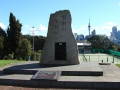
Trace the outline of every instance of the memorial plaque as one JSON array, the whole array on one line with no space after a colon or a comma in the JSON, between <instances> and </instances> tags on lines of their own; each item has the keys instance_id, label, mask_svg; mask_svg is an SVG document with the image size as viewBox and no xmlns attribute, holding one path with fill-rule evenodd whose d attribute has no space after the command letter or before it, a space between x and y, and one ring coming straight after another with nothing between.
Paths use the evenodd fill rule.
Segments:
<instances>
[{"instance_id":1,"label":"memorial plaque","mask_svg":"<svg viewBox=\"0 0 120 90\"><path fill-rule=\"evenodd\" d=\"M50 80L57 80L61 75L61 71L39 71L31 78L33 79L37 79Z\"/></svg>"}]
</instances>

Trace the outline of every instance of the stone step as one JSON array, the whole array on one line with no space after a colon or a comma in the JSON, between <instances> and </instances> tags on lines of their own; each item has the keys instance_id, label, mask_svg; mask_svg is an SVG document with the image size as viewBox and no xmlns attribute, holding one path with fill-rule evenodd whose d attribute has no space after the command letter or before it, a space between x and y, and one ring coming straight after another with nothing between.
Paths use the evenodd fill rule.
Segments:
<instances>
[{"instance_id":1,"label":"stone step","mask_svg":"<svg viewBox=\"0 0 120 90\"><path fill-rule=\"evenodd\" d=\"M68 76L70 77L66 76L60 77L61 78L57 80L59 81L47 80L31 80L31 76L29 75L7 75L9 76L5 75L7 76L0 77L0 85L9 85L13 86L11 85L16 86L33 87L48 88L75 88L80 89L78 88L87 89L120 89L120 82L116 81L112 81L112 79L108 81L105 80L107 79L102 80L96 79L99 77L91 77L93 76L86 77L82 76L84 77L78 76Z\"/></svg>"},{"instance_id":2,"label":"stone step","mask_svg":"<svg viewBox=\"0 0 120 90\"><path fill-rule=\"evenodd\" d=\"M101 71L97 71L91 72L93 71L89 72L91 71L63 71L62 70L61 75L66 76L102 76L103 74L103 72ZM4 69L3 72L5 74L33 74L37 73L38 70L14 70Z\"/></svg>"},{"instance_id":3,"label":"stone step","mask_svg":"<svg viewBox=\"0 0 120 90\"><path fill-rule=\"evenodd\" d=\"M12 66L4 69L3 72L3 73L8 74L35 74L38 70L41 71L61 71L61 75L64 76L101 76L103 75L103 71L98 63L88 62L84 62L80 64L76 65L60 66L54 66L56 67L44 65L40 65L36 62L37 63L30 62L32 63L28 62L28 63L24 63L17 65Z\"/></svg>"}]
</instances>

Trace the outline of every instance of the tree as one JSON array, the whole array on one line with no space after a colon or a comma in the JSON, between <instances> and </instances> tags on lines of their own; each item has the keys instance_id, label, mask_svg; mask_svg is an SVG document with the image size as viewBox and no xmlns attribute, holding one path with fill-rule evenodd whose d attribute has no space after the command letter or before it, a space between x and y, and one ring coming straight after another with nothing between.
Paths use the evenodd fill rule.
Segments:
<instances>
[{"instance_id":1,"label":"tree","mask_svg":"<svg viewBox=\"0 0 120 90\"><path fill-rule=\"evenodd\" d=\"M111 49L113 45L113 43L109 40L107 36L103 35L95 35L88 39L88 41L92 44L92 48L95 49Z\"/></svg>"},{"instance_id":2,"label":"tree","mask_svg":"<svg viewBox=\"0 0 120 90\"><path fill-rule=\"evenodd\" d=\"M39 36L35 36L34 39L35 44L34 42L35 49L34 47L35 51L42 50L44 46L45 42L45 37Z\"/></svg>"},{"instance_id":3,"label":"tree","mask_svg":"<svg viewBox=\"0 0 120 90\"><path fill-rule=\"evenodd\" d=\"M7 41L5 40L7 40L7 36L5 31L0 27L0 59L3 59L5 56L7 50L7 46L5 45L7 45Z\"/></svg>"},{"instance_id":4,"label":"tree","mask_svg":"<svg viewBox=\"0 0 120 90\"><path fill-rule=\"evenodd\" d=\"M23 39L20 45L19 52L20 57L25 60L27 59L27 57L31 55L31 46L30 41L26 40L28 39Z\"/></svg>"},{"instance_id":5,"label":"tree","mask_svg":"<svg viewBox=\"0 0 120 90\"><path fill-rule=\"evenodd\" d=\"M34 36L34 49L35 51L42 50L44 46L45 42L45 38L47 37L41 36ZM27 35L23 35L23 39L24 38L28 39L31 43L32 46L33 42L33 36Z\"/></svg>"},{"instance_id":6,"label":"tree","mask_svg":"<svg viewBox=\"0 0 120 90\"><path fill-rule=\"evenodd\" d=\"M4 44L4 40L3 36L0 36L0 59L4 58L3 57Z\"/></svg>"},{"instance_id":7,"label":"tree","mask_svg":"<svg viewBox=\"0 0 120 90\"><path fill-rule=\"evenodd\" d=\"M117 48L120 53L120 46L117 47L119 48Z\"/></svg>"},{"instance_id":8,"label":"tree","mask_svg":"<svg viewBox=\"0 0 120 90\"><path fill-rule=\"evenodd\" d=\"M20 20L16 20L16 17L11 13L10 12L9 22L9 26L7 30L8 37L9 41L10 49L11 54L13 51L14 55L14 59L16 59L17 58L18 50L20 44L21 38L21 30L22 24L18 21Z\"/></svg>"},{"instance_id":9,"label":"tree","mask_svg":"<svg viewBox=\"0 0 120 90\"><path fill-rule=\"evenodd\" d=\"M0 27L0 51L1 53L4 48L4 40L5 34L4 30ZM0 55L1 55L1 54L0 53Z\"/></svg>"},{"instance_id":10,"label":"tree","mask_svg":"<svg viewBox=\"0 0 120 90\"><path fill-rule=\"evenodd\" d=\"M0 26L0 36L6 37L6 33Z\"/></svg>"}]
</instances>

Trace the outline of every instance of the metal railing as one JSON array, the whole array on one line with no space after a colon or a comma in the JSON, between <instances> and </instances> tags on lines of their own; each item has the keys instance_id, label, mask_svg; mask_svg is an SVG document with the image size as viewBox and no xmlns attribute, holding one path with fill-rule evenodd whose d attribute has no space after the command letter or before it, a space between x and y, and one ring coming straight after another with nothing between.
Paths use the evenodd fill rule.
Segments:
<instances>
[{"instance_id":1,"label":"metal railing","mask_svg":"<svg viewBox=\"0 0 120 90\"><path fill-rule=\"evenodd\" d=\"M101 54L86 54L82 55L84 54L79 54L80 61L83 62L85 61L85 57L87 61L92 62L103 62L101 61L106 62L118 64L120 64L120 57L115 56L113 55L103 54L99 53Z\"/></svg>"},{"instance_id":2,"label":"metal railing","mask_svg":"<svg viewBox=\"0 0 120 90\"><path fill-rule=\"evenodd\" d=\"M85 55L83 53L83 61L87 61L87 59Z\"/></svg>"}]
</instances>

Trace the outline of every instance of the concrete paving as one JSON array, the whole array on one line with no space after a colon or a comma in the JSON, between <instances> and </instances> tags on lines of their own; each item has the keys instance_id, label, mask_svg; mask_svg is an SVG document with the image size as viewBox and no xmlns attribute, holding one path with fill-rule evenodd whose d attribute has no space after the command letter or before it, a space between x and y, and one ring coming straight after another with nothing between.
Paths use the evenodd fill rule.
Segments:
<instances>
[{"instance_id":1,"label":"concrete paving","mask_svg":"<svg viewBox=\"0 0 120 90\"><path fill-rule=\"evenodd\" d=\"M34 74L29 75L27 74L23 75L25 74L5 74L1 71L0 74L0 84L3 85L10 85L23 86L40 87L57 88L76 88L93 89L120 89L120 70L116 65L112 64L110 65L99 65L101 69L103 72L103 76L83 76L85 75L77 76L68 76L62 75L57 81L45 80L31 80L31 79ZM95 68L97 67L93 65L95 64L91 64L92 65L92 69L90 69L91 71L94 67ZM85 64L86 63L83 63L83 67L86 67ZM68 70L72 70L72 68L68 68ZM32 62L25 62L30 64ZM7 67L5 67L0 69L2 70L3 69ZM33 66L34 70L36 69ZM81 66L82 68L82 64L81 62ZM87 64L86 65L89 63L87 62L86 62ZM28 66L27 70L29 68ZM33 63L35 63L34 61ZM20 63L19 65L21 65ZM64 65L63 67L65 67ZM50 68L52 68L51 66ZM58 68L57 66L56 68ZM25 69L25 66L24 67Z\"/></svg>"},{"instance_id":2,"label":"concrete paving","mask_svg":"<svg viewBox=\"0 0 120 90\"><path fill-rule=\"evenodd\" d=\"M17 64L13 66L7 68L3 70L5 72L3 73L10 74L35 74L38 70L43 71L60 71L62 75L73 76L84 76L82 75L87 76L98 76L103 75L103 72L101 68L98 63L88 62L82 62L81 64L75 65L59 66L42 65L41 65L37 62L27 62L25 63Z\"/></svg>"}]
</instances>

